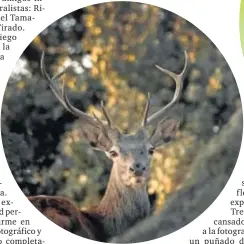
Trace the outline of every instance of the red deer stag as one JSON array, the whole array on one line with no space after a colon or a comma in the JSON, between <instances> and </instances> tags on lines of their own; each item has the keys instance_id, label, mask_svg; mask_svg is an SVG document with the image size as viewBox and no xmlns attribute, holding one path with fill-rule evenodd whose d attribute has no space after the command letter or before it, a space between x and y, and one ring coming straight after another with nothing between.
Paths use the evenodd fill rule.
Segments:
<instances>
[{"instance_id":1,"label":"red deer stag","mask_svg":"<svg viewBox=\"0 0 244 244\"><path fill-rule=\"evenodd\" d=\"M29 199L36 208L52 221L61 227L71 232L81 236L100 241L105 241L112 237L120 234L140 220L146 217L150 214L150 205L146 187L149 174L150 162L155 148L170 141L174 138L179 126L179 122L173 119L162 119L163 115L177 103L181 95L183 84L183 77L187 64L187 54L185 51L185 62L183 70L180 74L176 74L156 65L158 69L172 77L176 84L174 96L170 103L149 117L148 114L150 103L150 95L148 98L142 122L136 133L132 134L121 134L119 130L115 127L103 104L102 109L106 122L101 121L98 117L89 115L74 107L70 102L67 96L64 81L61 93L53 83L64 74L65 70L52 78L47 74L44 63L44 52L41 58L41 71L47 81L50 88L57 98L68 111L81 119L82 125L80 129L83 137L87 140L94 149L102 150L113 162L111 173L105 194L98 206L86 211L80 211L72 202L65 198L56 196L39 196L29 197ZM149 124L154 124L158 122L152 135L148 135L146 128Z\"/></svg>"}]
</instances>

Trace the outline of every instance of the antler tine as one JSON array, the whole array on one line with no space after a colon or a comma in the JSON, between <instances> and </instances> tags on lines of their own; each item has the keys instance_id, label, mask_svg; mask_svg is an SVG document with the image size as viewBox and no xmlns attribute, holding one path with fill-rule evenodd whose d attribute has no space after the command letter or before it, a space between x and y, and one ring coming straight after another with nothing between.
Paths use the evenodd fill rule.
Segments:
<instances>
[{"instance_id":1,"label":"antler tine","mask_svg":"<svg viewBox=\"0 0 244 244\"><path fill-rule=\"evenodd\" d=\"M91 123L95 122L94 117L90 116L84 112L74 107L70 102L67 95L66 88L65 80L63 80L62 93L62 98L66 108L72 113L83 120L89 121ZM97 123L94 123L94 124L95 125Z\"/></svg>"},{"instance_id":2,"label":"antler tine","mask_svg":"<svg viewBox=\"0 0 244 244\"><path fill-rule=\"evenodd\" d=\"M80 110L79 110L72 105L69 100L67 95L65 83L65 80L63 80L62 94L63 100L69 111L83 119L85 119L93 122L94 121L93 117L90 116ZM101 102L102 110L106 118L109 127L112 128L112 125L111 120L103 104L103 102ZM101 120L93 113L94 118L98 121L100 125L104 126Z\"/></svg>"},{"instance_id":3,"label":"antler tine","mask_svg":"<svg viewBox=\"0 0 244 244\"><path fill-rule=\"evenodd\" d=\"M147 123L147 119L150 105L150 93L148 93L147 103L146 104L143 116L143 119L141 125L142 127L146 127Z\"/></svg>"},{"instance_id":4,"label":"antler tine","mask_svg":"<svg viewBox=\"0 0 244 244\"><path fill-rule=\"evenodd\" d=\"M44 58L45 60L45 53L43 50L41 57L40 67L41 69L42 74L46 79L48 83L49 87L54 94L58 99L63 106L67 109L68 109L65 104L60 95L57 89L52 83L54 80L64 74L64 71L58 74L52 78L49 76L46 70L45 65Z\"/></svg>"},{"instance_id":5,"label":"antler tine","mask_svg":"<svg viewBox=\"0 0 244 244\"><path fill-rule=\"evenodd\" d=\"M104 127L104 125L102 121L98 118L94 112L92 112L92 113L94 117L98 122L103 129Z\"/></svg>"},{"instance_id":6,"label":"antler tine","mask_svg":"<svg viewBox=\"0 0 244 244\"><path fill-rule=\"evenodd\" d=\"M45 63L44 61L45 57L45 53L43 50L41 57L41 63L40 61L41 67L41 71L43 75L46 79L50 88L54 94L58 99L63 106L70 112L79 117L90 121L94 121L94 118L90 116L78 109L73 106L69 101L66 93L65 86L65 82L63 79L63 83L62 96L56 87L54 86L53 82L58 79L66 72L69 67L68 67L61 72L55 75L51 78L48 74L45 67Z\"/></svg>"},{"instance_id":7,"label":"antler tine","mask_svg":"<svg viewBox=\"0 0 244 244\"><path fill-rule=\"evenodd\" d=\"M152 123L157 120L176 104L180 98L183 86L183 82L182 78L186 70L187 64L187 53L188 52L184 51L185 58L185 62L184 67L181 73L180 74L176 74L157 65L156 66L157 68L166 74L173 78L176 84L176 88L175 91L174 96L171 102L157 112L153 114L148 118L147 117L146 123L147 125Z\"/></svg>"},{"instance_id":8,"label":"antler tine","mask_svg":"<svg viewBox=\"0 0 244 244\"><path fill-rule=\"evenodd\" d=\"M114 127L111 119L104 105L104 103L105 102L101 101L101 105L103 113L108 123L108 125L111 129L112 128Z\"/></svg>"}]
</instances>

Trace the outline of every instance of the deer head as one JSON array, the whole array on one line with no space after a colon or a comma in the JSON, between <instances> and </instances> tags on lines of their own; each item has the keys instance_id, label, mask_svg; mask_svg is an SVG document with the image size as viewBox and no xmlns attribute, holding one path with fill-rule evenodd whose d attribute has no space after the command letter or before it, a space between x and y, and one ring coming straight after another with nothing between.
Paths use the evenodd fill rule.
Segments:
<instances>
[{"instance_id":1,"label":"deer head","mask_svg":"<svg viewBox=\"0 0 244 244\"><path fill-rule=\"evenodd\" d=\"M101 107L106 121L102 121L94 114L91 116L74 107L70 102L67 96L65 82L64 80L61 93L53 83L62 76L67 69L51 78L46 71L44 61L44 51L41 58L41 69L42 73L46 79L50 88L62 105L70 112L76 116L79 117L82 123L81 132L83 137L89 142L90 146L95 149L104 151L109 158L113 161L113 171L116 176L117 181L124 186L132 188L136 188L145 187L149 174L150 162L155 148L171 141L175 136L179 126L179 121L172 119L164 119L165 113L173 107L178 101L181 95L183 84L183 77L187 64L187 54L185 51L185 62L183 70L180 74L176 74L157 65L156 66L159 70L173 78L176 85L174 96L170 103L149 117L148 115L150 104L150 96L149 94L140 128L133 134L122 134L114 125L102 102ZM147 132L147 126L155 124L156 123L155 129L151 135Z\"/></svg>"}]
</instances>

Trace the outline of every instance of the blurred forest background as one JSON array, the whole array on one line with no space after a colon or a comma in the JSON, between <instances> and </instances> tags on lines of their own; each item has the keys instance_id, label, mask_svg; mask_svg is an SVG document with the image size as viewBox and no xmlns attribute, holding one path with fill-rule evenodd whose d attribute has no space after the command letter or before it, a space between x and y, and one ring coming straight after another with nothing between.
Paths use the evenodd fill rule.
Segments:
<instances>
[{"instance_id":1,"label":"blurred forest background","mask_svg":"<svg viewBox=\"0 0 244 244\"><path fill-rule=\"evenodd\" d=\"M125 2L111 2L92 6L72 12L53 23L34 39L24 52L12 73L6 88L2 109L2 135L5 152L9 165L18 184L26 195L48 194L53 195L64 195L70 197L83 209L97 204L105 191L111 166L111 163L102 152L92 150L79 135L79 120L64 109L49 89L46 82L40 73L39 65L41 52L46 50L46 65L50 74L60 72L67 64L72 67L65 77L68 83L69 97L72 103L79 108L90 113L94 111L100 117L100 101L104 100L105 104L117 126L125 132L130 132L140 123L148 92L152 94L151 113L166 105L172 99L175 87L173 81L154 67L157 64L175 72L182 71L184 57L183 50L188 50L189 63L184 82L183 94L178 104L169 116L181 119L181 126L176 140L155 152L151 166L151 174L148 186L148 192L156 214L162 210L168 197L182 188L187 180L191 180L197 160L192 160L200 155L204 157L204 147L218 135L236 111L241 110L241 102L236 83L228 64L213 43L198 29L182 18L168 11L144 4ZM235 154L227 172L229 178L233 169L238 155ZM212 164L221 164L221 160L213 160ZM237 141L237 153L241 142ZM228 140L228 138L221 136L220 140ZM219 157L225 157L224 151ZM218 140L215 144L222 143Z\"/></svg>"}]
</instances>

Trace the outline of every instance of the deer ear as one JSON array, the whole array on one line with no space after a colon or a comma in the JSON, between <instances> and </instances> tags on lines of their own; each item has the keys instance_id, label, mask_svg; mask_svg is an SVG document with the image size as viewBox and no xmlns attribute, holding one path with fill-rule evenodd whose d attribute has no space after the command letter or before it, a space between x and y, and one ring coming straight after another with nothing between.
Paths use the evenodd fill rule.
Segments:
<instances>
[{"instance_id":1,"label":"deer ear","mask_svg":"<svg viewBox=\"0 0 244 244\"><path fill-rule=\"evenodd\" d=\"M105 125L100 122L96 121L89 121L84 123L84 121L83 121L81 129L81 136L86 139L90 146L97 150L106 151L104 152L109 152L112 147L113 146L115 141L119 139L120 135L120 133L116 128L112 128L107 125Z\"/></svg>"},{"instance_id":2,"label":"deer ear","mask_svg":"<svg viewBox=\"0 0 244 244\"><path fill-rule=\"evenodd\" d=\"M90 146L97 150L108 151L110 150L113 144L113 140L114 140L116 136L116 132L114 129L113 131L109 128L106 126L100 126L95 124L85 123L87 124L83 124L81 130L81 136L86 139Z\"/></svg>"},{"instance_id":3,"label":"deer ear","mask_svg":"<svg viewBox=\"0 0 244 244\"><path fill-rule=\"evenodd\" d=\"M172 119L167 119L159 122L155 130L149 140L152 146L156 148L164 144L169 142L174 139L178 130L179 126L179 121Z\"/></svg>"}]
</instances>

